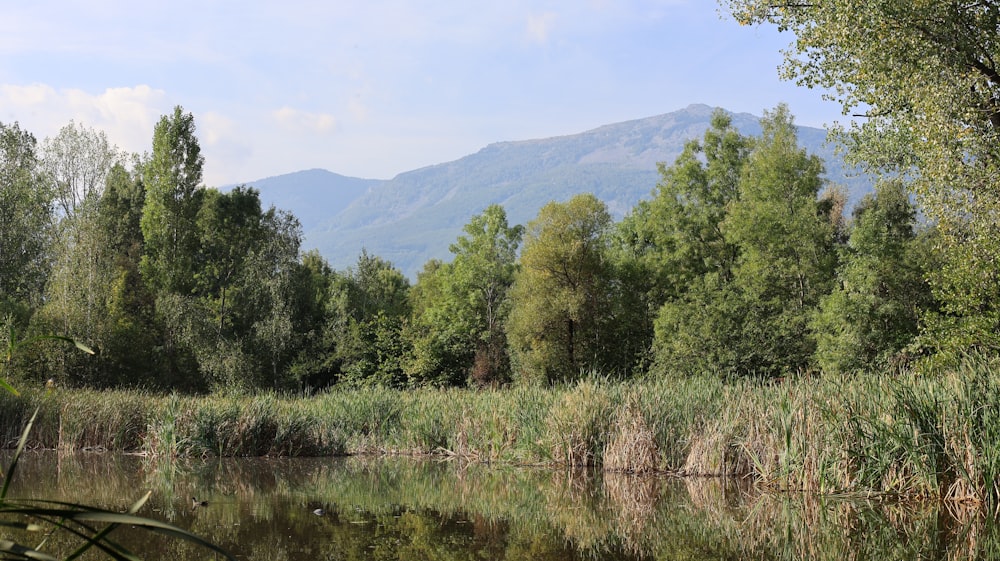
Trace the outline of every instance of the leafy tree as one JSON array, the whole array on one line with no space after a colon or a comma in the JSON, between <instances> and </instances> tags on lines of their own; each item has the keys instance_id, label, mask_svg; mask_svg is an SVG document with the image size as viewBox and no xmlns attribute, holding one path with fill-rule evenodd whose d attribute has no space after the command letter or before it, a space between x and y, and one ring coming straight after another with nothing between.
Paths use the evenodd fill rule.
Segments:
<instances>
[{"instance_id":1,"label":"leafy tree","mask_svg":"<svg viewBox=\"0 0 1000 561\"><path fill-rule=\"evenodd\" d=\"M53 223L53 193L49 183L40 175L34 135L20 128L19 124L7 125L0 123L0 320L16 317L23 324L32 308L39 303L49 268L49 252Z\"/></svg>"},{"instance_id":2,"label":"leafy tree","mask_svg":"<svg viewBox=\"0 0 1000 561\"><path fill-rule=\"evenodd\" d=\"M566 203L550 202L527 227L520 265L512 289L512 307L507 328L516 375L523 380L550 383L573 380L589 370L601 372L622 367L616 341L612 340L604 320L610 315L612 298L610 276L611 270L606 257L611 218L604 204L591 194L576 195Z\"/></svg>"},{"instance_id":3,"label":"leafy tree","mask_svg":"<svg viewBox=\"0 0 1000 561\"><path fill-rule=\"evenodd\" d=\"M624 331L616 338L624 344L633 344L632 355L639 357L650 348L655 337L654 321L664 304L681 305L688 297L688 291L704 291L704 276L711 273L724 281L729 281L738 253L737 248L725 238L721 225L731 205L738 199L741 171L754 141L736 131L727 112L718 109L712 116L711 124L701 140L690 140L672 165L659 164L661 178L651 200L643 201L616 228L614 261L617 271L613 276L623 285L619 290L620 315L631 318L618 324ZM670 333L662 332L657 346L663 347L667 338L681 346L680 334L675 334L672 327ZM691 297L704 312L702 295ZM671 322L663 321L661 331ZM680 307L694 306L693 302Z\"/></svg>"},{"instance_id":4,"label":"leafy tree","mask_svg":"<svg viewBox=\"0 0 1000 561\"><path fill-rule=\"evenodd\" d=\"M411 295L414 308L411 330L415 358L408 369L414 381L450 385L462 385L470 376L479 386L506 382L509 372L504 326L509 308L508 291L513 281L518 247L523 230L521 226L509 227L504 209L494 203L472 219L464 228L465 233L449 248L455 257L451 264L446 265L433 261L428 263Z\"/></svg>"},{"instance_id":5,"label":"leafy tree","mask_svg":"<svg viewBox=\"0 0 1000 561\"><path fill-rule=\"evenodd\" d=\"M79 207L88 201L95 203L100 197L109 174L114 166L120 163L122 153L108 142L105 133L71 122L60 130L54 138L48 138L43 141L40 152L42 167L47 176L54 184L57 201L63 217L71 218Z\"/></svg>"},{"instance_id":6,"label":"leafy tree","mask_svg":"<svg viewBox=\"0 0 1000 561\"><path fill-rule=\"evenodd\" d=\"M756 326L765 339L748 346L745 352L760 359L747 361L746 367L752 369L792 371L806 368L815 347L807 327L809 315L821 297L831 290L836 263L833 229L828 216L823 213L817 199L822 184L822 161L798 147L794 125L786 106L782 105L762 118L762 135L746 164L741 182L741 197L732 207L723 226L729 240L740 248L740 256L733 274L733 282L750 304L759 322Z\"/></svg>"},{"instance_id":7,"label":"leafy tree","mask_svg":"<svg viewBox=\"0 0 1000 561\"><path fill-rule=\"evenodd\" d=\"M170 380L166 378L155 351L162 341L162 333L155 321L155 296L145 283L140 272L140 262L143 252L143 237L140 224L145 200L145 191L140 175L142 164L136 161L131 172L120 164L111 168L97 211L98 228L103 234L105 257L113 271L106 290L105 309L105 334L102 339L94 342L100 350L95 362L106 385L156 387L165 388Z\"/></svg>"},{"instance_id":8,"label":"leafy tree","mask_svg":"<svg viewBox=\"0 0 1000 561\"><path fill-rule=\"evenodd\" d=\"M100 348L106 343L108 314L106 304L117 274L116 264L110 243L113 236L123 235L108 229L101 219L102 194L112 171L120 159L120 152L108 143L105 134L70 123L54 138L47 139L42 143L40 165L54 189L61 213L51 248L52 270L46 289L45 304L35 322L42 332L58 332L80 339ZM92 385L101 385L107 382L98 361L55 345L45 349L47 376L57 372L62 375L62 382ZM67 377L72 372L73 381Z\"/></svg>"},{"instance_id":9,"label":"leafy tree","mask_svg":"<svg viewBox=\"0 0 1000 561\"><path fill-rule=\"evenodd\" d=\"M820 297L830 291L836 263L834 230L828 206L817 200L823 169L821 161L798 147L792 119L784 105L773 112L766 113L761 123L763 131L743 165L738 184L739 193L727 204L725 217L719 226L724 242L734 250L735 259L730 270L723 264L701 275L686 294L663 305L656 323L656 359L662 368L683 371L703 369L741 375L773 375L807 369L815 344L808 330L808 320Z\"/></svg>"},{"instance_id":10,"label":"leafy tree","mask_svg":"<svg viewBox=\"0 0 1000 561\"><path fill-rule=\"evenodd\" d=\"M250 327L250 340L255 351L255 362L261 366L262 381L276 389L288 386L291 380L287 378L287 367L293 357L295 346L293 339L296 335L295 277L299 266L299 252L302 234L300 222L289 213L271 209L262 216L262 224L265 235L261 243L252 254L245 281L250 297L247 308L255 310Z\"/></svg>"},{"instance_id":11,"label":"leafy tree","mask_svg":"<svg viewBox=\"0 0 1000 561\"><path fill-rule=\"evenodd\" d=\"M1000 280L995 265L1000 256L1000 227L995 217L1000 206L1000 194L995 187L1000 167L1000 10L994 2L905 2L898 0L835 0L807 3L777 3L767 0L728 0L724 2L741 23L770 22L796 34L795 44L786 57L784 74L804 85L826 87L842 103L845 113L864 113L859 123L853 125L849 135L853 157L874 170L883 170L910 179L925 214L936 223L935 245L942 262L930 280L943 308L927 317L928 328L945 354L975 348L1000 350Z\"/></svg>"},{"instance_id":12,"label":"leafy tree","mask_svg":"<svg viewBox=\"0 0 1000 561\"><path fill-rule=\"evenodd\" d=\"M659 165L661 178L652 200L640 201L635 210L618 225L620 241L649 274L652 305L657 307L667 300L683 294L695 279L709 271L729 271L735 260L736 250L724 237L721 224L730 206L739 197L739 182L742 168L752 144L751 139L742 135L732 126L731 119L723 110L717 110L712 116L711 124L701 141L693 140L686 143L683 151L671 166Z\"/></svg>"},{"instance_id":13,"label":"leafy tree","mask_svg":"<svg viewBox=\"0 0 1000 561\"><path fill-rule=\"evenodd\" d=\"M411 384L417 385L460 386L466 383L476 350L476 344L471 315L460 291L456 286L454 267L437 260L431 260L426 263L410 293L413 316L405 335L413 347L406 368Z\"/></svg>"},{"instance_id":14,"label":"leafy tree","mask_svg":"<svg viewBox=\"0 0 1000 561\"><path fill-rule=\"evenodd\" d=\"M336 381L340 370L340 362L336 352L336 333L333 327L334 321L329 315L333 308L335 273L317 250L311 250L302 255L300 263L293 275L293 301L295 308L293 315L297 322L295 329L299 341L294 351L295 355L289 363L289 376L297 381L302 389L327 387Z\"/></svg>"},{"instance_id":15,"label":"leafy tree","mask_svg":"<svg viewBox=\"0 0 1000 561\"><path fill-rule=\"evenodd\" d=\"M903 359L899 354L918 336L919 320L922 311L933 309L933 300L921 262L926 243L913 231L917 213L900 181L886 181L877 185L874 194L867 195L856 207L849 242L843 253L838 274L839 286L823 299L811 326L817 334L817 362L824 371L849 372L889 367Z\"/></svg>"},{"instance_id":16,"label":"leafy tree","mask_svg":"<svg viewBox=\"0 0 1000 561\"><path fill-rule=\"evenodd\" d=\"M334 295L330 303L329 328L334 332L336 352L342 368L340 381L353 385L379 385L393 387L406 386L407 379L403 366L403 359L408 353L406 342L402 335L406 318L410 312L408 299L409 283L405 276L389 262L362 251L355 268L350 269L343 275L338 275L334 283Z\"/></svg>"},{"instance_id":17,"label":"leafy tree","mask_svg":"<svg viewBox=\"0 0 1000 561\"><path fill-rule=\"evenodd\" d=\"M198 250L197 216L201 206L202 191L198 189L202 176L203 157L200 152L193 116L177 106L171 116L163 116L154 128L153 151L144 174L146 193L141 226L145 243L145 251L142 261L142 272L156 292L163 291L186 295L194 289L195 264L193 260Z\"/></svg>"},{"instance_id":18,"label":"leafy tree","mask_svg":"<svg viewBox=\"0 0 1000 561\"><path fill-rule=\"evenodd\" d=\"M197 253L191 258L196 267L191 294L174 294L170 303L186 311L183 315L167 312L174 321L167 324L183 335L185 346L192 350L202 371L212 386L230 388L283 387L288 381L285 377L293 332L293 280L298 264L301 229L296 218L272 208L263 212L258 193L250 188L238 187L226 193L204 188L197 218Z\"/></svg>"}]
</instances>

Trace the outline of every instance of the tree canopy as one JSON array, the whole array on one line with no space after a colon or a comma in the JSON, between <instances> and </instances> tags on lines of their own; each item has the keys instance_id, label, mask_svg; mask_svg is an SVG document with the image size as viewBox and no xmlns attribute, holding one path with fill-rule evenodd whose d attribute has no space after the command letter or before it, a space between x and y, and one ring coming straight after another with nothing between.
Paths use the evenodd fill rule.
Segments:
<instances>
[{"instance_id":1,"label":"tree canopy","mask_svg":"<svg viewBox=\"0 0 1000 561\"><path fill-rule=\"evenodd\" d=\"M920 202L922 212L938 226L934 241L940 262L931 284L943 307L925 317L934 343L943 354L977 348L994 352L1000 348L1000 282L995 265L1000 255L1000 227L995 217L1000 206L1000 192L995 188L1000 174L1000 6L993 2L870 0L834 0L810 3L775 2L770 0L724 0L725 4L740 23L768 22L793 33L796 39L787 53L783 73L804 86L825 88L857 119L846 133L854 160L873 170L908 179Z\"/></svg>"}]
</instances>

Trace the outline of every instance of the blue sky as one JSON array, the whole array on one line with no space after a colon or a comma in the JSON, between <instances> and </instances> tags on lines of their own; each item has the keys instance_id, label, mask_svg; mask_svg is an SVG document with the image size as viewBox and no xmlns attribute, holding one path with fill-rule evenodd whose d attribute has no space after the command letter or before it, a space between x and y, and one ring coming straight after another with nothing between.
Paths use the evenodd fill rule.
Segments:
<instances>
[{"instance_id":1,"label":"blue sky","mask_svg":"<svg viewBox=\"0 0 1000 561\"><path fill-rule=\"evenodd\" d=\"M254 1L35 0L4 5L0 19L0 122L18 121L40 139L54 135L71 120L105 131L112 142L131 152L149 151L154 123L178 104L194 114L205 160L205 183L218 186L316 167L351 176L386 179L404 171L456 159L494 142L573 134L605 124L670 112L698 102L756 114L787 101L799 125L822 126L841 119L839 105L823 100L820 92L779 80L777 67L792 38L768 27L740 27L710 0L403 1L399 0L258 2Z\"/></svg>"}]
</instances>

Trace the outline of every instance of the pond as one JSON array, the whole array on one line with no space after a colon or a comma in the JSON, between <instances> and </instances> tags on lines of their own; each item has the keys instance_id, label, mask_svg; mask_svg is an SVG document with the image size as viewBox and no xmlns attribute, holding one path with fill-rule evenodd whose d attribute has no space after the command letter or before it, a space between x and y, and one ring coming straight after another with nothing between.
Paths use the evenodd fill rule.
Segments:
<instances>
[{"instance_id":1,"label":"pond","mask_svg":"<svg viewBox=\"0 0 1000 561\"><path fill-rule=\"evenodd\" d=\"M926 504L889 504L819 498L800 494L760 493L744 482L723 479L644 477L531 468L500 467L408 458L240 459L156 462L131 455L28 453L20 465L8 496L73 501L122 511L149 489L154 493L140 514L196 532L245 560L553 560L598 559L621 560L672 559L992 559L1000 549L1000 531L981 514ZM115 538L145 559L213 559L213 553L188 543L120 527ZM43 548L53 553L70 551L57 534Z\"/></svg>"}]
</instances>

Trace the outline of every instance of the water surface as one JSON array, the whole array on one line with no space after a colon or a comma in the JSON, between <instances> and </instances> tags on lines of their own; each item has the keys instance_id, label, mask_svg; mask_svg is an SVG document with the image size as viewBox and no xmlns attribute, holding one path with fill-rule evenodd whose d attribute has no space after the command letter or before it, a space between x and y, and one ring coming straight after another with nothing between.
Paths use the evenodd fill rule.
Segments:
<instances>
[{"instance_id":1,"label":"water surface","mask_svg":"<svg viewBox=\"0 0 1000 561\"><path fill-rule=\"evenodd\" d=\"M253 560L564 560L587 559L630 560L663 559L944 559L993 558L1000 548L996 527L978 512L943 508L935 504L908 505L822 499L806 495L759 493L746 483L724 479L645 477L527 468L495 467L408 458L238 459L156 462L131 455L29 453L19 466L9 496L74 501L122 511L149 489L154 494L140 514L166 521L205 537L242 559ZM121 528L115 538L145 559L213 559L212 553L188 543ZM65 554L72 547L65 536L55 535L46 544L45 551Z\"/></svg>"}]
</instances>

